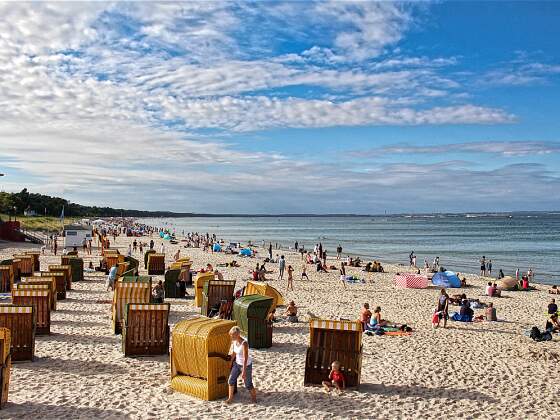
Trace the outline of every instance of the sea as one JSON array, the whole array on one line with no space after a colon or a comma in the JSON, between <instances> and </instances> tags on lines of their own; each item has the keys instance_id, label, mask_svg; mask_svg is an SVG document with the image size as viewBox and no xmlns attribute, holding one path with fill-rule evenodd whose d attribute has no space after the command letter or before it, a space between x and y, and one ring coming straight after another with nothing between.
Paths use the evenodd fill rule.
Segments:
<instances>
[{"instance_id":1,"label":"sea","mask_svg":"<svg viewBox=\"0 0 560 420\"><path fill-rule=\"evenodd\" d=\"M417 257L417 265L422 267L426 258L430 264L437 255L442 266L455 272L479 273L481 256L492 260L494 277L501 268L506 275L512 275L518 267L522 273L531 268L535 274L535 282L560 285L560 212L535 213L481 214L441 214L362 216L224 216L138 219L139 223L166 228L181 236L183 232L211 232L226 241L247 243L249 241L260 246L263 241L286 248L294 246L295 241L309 249L320 242L330 256L334 256L338 245L342 246L344 255L359 256L367 260L379 260L383 262L408 264L410 251L414 251Z\"/></svg>"}]
</instances>

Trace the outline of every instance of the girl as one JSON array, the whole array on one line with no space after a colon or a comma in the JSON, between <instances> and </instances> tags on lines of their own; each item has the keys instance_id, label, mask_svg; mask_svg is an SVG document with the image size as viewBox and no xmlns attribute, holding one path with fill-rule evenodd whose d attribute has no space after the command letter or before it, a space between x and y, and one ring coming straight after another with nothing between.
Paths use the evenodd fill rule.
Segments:
<instances>
[{"instance_id":1,"label":"girl","mask_svg":"<svg viewBox=\"0 0 560 420\"><path fill-rule=\"evenodd\" d=\"M294 270L290 264L288 267L288 275L287 286L287 290L291 290L292 291L294 290L293 285L293 272Z\"/></svg>"},{"instance_id":2,"label":"girl","mask_svg":"<svg viewBox=\"0 0 560 420\"><path fill-rule=\"evenodd\" d=\"M334 361L332 363L328 381L323 381L322 383L324 388L326 392L330 392L333 387L341 394L345 388L345 379L344 375L340 370L340 362Z\"/></svg>"},{"instance_id":3,"label":"girl","mask_svg":"<svg viewBox=\"0 0 560 420\"><path fill-rule=\"evenodd\" d=\"M230 329L229 333L232 343L231 351L232 350L231 356L233 361L230 375L228 381L228 398L225 403L230 404L233 400L235 390L238 378L241 375L246 388L250 393L252 402L256 404L256 390L253 385L252 380L252 358L249 353L249 347L247 341L241 337L241 332L239 327L235 326Z\"/></svg>"}]
</instances>

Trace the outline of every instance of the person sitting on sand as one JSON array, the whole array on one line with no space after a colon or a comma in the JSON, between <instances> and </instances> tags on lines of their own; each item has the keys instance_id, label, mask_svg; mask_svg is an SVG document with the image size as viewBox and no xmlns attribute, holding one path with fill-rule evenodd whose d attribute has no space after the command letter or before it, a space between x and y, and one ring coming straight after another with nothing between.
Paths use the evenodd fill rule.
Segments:
<instances>
[{"instance_id":1,"label":"person sitting on sand","mask_svg":"<svg viewBox=\"0 0 560 420\"><path fill-rule=\"evenodd\" d=\"M559 318L557 313L551 315L549 320L547 322L545 328L545 330L550 332L552 333L556 332L560 332L560 323Z\"/></svg>"},{"instance_id":2,"label":"person sitting on sand","mask_svg":"<svg viewBox=\"0 0 560 420\"><path fill-rule=\"evenodd\" d=\"M555 299L551 299L551 300L547 308L548 315L552 315L558 313L558 307L556 303L555 304Z\"/></svg>"},{"instance_id":3,"label":"person sitting on sand","mask_svg":"<svg viewBox=\"0 0 560 420\"><path fill-rule=\"evenodd\" d=\"M486 295L492 297L493 295L493 293L492 282L488 282L486 288Z\"/></svg>"},{"instance_id":4,"label":"person sitting on sand","mask_svg":"<svg viewBox=\"0 0 560 420\"><path fill-rule=\"evenodd\" d=\"M373 315L370 320L369 327L372 328L378 328L387 325L387 321L382 319L381 314L381 307L377 306L374 311Z\"/></svg>"},{"instance_id":5,"label":"person sitting on sand","mask_svg":"<svg viewBox=\"0 0 560 420\"><path fill-rule=\"evenodd\" d=\"M497 297L501 297L501 290L498 288L497 283L493 283L493 296Z\"/></svg>"},{"instance_id":6,"label":"person sitting on sand","mask_svg":"<svg viewBox=\"0 0 560 420\"><path fill-rule=\"evenodd\" d=\"M213 265L209 263L206 266L206 272L210 272L214 271Z\"/></svg>"},{"instance_id":7,"label":"person sitting on sand","mask_svg":"<svg viewBox=\"0 0 560 420\"><path fill-rule=\"evenodd\" d=\"M553 285L548 291L549 294L560 294L560 289L555 285Z\"/></svg>"},{"instance_id":8,"label":"person sitting on sand","mask_svg":"<svg viewBox=\"0 0 560 420\"><path fill-rule=\"evenodd\" d=\"M292 299L287 307L284 313L284 315L288 317L287 318L288 322L292 322L297 323L298 319L297 315L298 311L297 306L296 306L294 301Z\"/></svg>"},{"instance_id":9,"label":"person sitting on sand","mask_svg":"<svg viewBox=\"0 0 560 420\"><path fill-rule=\"evenodd\" d=\"M215 278L221 281L224 280L224 277L222 273L217 269L215 269L214 272Z\"/></svg>"},{"instance_id":10,"label":"person sitting on sand","mask_svg":"<svg viewBox=\"0 0 560 420\"><path fill-rule=\"evenodd\" d=\"M370 308L369 303L364 303L362 308L360 312L360 315L359 320L362 324L364 331L366 330L366 327L369 323L371 319L372 315Z\"/></svg>"},{"instance_id":11,"label":"person sitting on sand","mask_svg":"<svg viewBox=\"0 0 560 420\"><path fill-rule=\"evenodd\" d=\"M322 384L326 392L330 392L332 388L336 389L340 393L342 393L346 386L345 378L343 373L340 370L341 365L339 361L333 361L331 365L331 369L328 380L323 381Z\"/></svg>"},{"instance_id":12,"label":"person sitting on sand","mask_svg":"<svg viewBox=\"0 0 560 420\"><path fill-rule=\"evenodd\" d=\"M529 277L527 276L523 276L522 283L522 289L525 290L529 290Z\"/></svg>"},{"instance_id":13,"label":"person sitting on sand","mask_svg":"<svg viewBox=\"0 0 560 420\"><path fill-rule=\"evenodd\" d=\"M158 303L160 304L164 302L164 290L162 280L159 280L158 284L153 288L152 293L154 303Z\"/></svg>"},{"instance_id":14,"label":"person sitting on sand","mask_svg":"<svg viewBox=\"0 0 560 420\"><path fill-rule=\"evenodd\" d=\"M366 272L373 272L372 263L370 262L368 262L365 267L363 271Z\"/></svg>"},{"instance_id":15,"label":"person sitting on sand","mask_svg":"<svg viewBox=\"0 0 560 420\"><path fill-rule=\"evenodd\" d=\"M486 309L486 320L489 321L497 321L497 317L496 310L493 306L493 304L491 301L488 305L488 306Z\"/></svg>"},{"instance_id":16,"label":"person sitting on sand","mask_svg":"<svg viewBox=\"0 0 560 420\"><path fill-rule=\"evenodd\" d=\"M180 249L178 249L176 253L175 253L173 257L174 261L175 261L179 260L180 256Z\"/></svg>"}]
</instances>

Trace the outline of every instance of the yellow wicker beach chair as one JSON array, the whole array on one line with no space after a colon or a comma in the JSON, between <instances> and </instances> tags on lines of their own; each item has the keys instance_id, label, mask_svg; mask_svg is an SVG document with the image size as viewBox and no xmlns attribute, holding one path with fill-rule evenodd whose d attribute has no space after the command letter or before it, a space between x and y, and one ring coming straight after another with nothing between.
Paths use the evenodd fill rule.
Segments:
<instances>
[{"instance_id":1,"label":"yellow wicker beach chair","mask_svg":"<svg viewBox=\"0 0 560 420\"><path fill-rule=\"evenodd\" d=\"M14 254L14 260L19 260L18 264L19 266L19 276L27 276L31 275L34 271L34 258L32 255L18 254Z\"/></svg>"},{"instance_id":2,"label":"yellow wicker beach chair","mask_svg":"<svg viewBox=\"0 0 560 420\"><path fill-rule=\"evenodd\" d=\"M0 328L5 328L11 331L11 356L13 361L22 361L27 360L32 361L34 357L35 339L35 314L34 307L30 305L0 305Z\"/></svg>"},{"instance_id":3,"label":"yellow wicker beach chair","mask_svg":"<svg viewBox=\"0 0 560 420\"><path fill-rule=\"evenodd\" d=\"M17 286L19 287L28 284L44 285L48 285L51 295L51 310L56 310L57 302L56 277L37 277L33 276L31 277L25 277L21 279L21 283Z\"/></svg>"},{"instance_id":4,"label":"yellow wicker beach chair","mask_svg":"<svg viewBox=\"0 0 560 420\"><path fill-rule=\"evenodd\" d=\"M216 306L218 310L222 301L230 302L234 300L235 280L210 280L205 282L203 286L202 302L201 307L201 315L205 316L209 316L210 311Z\"/></svg>"},{"instance_id":5,"label":"yellow wicker beach chair","mask_svg":"<svg viewBox=\"0 0 560 420\"><path fill-rule=\"evenodd\" d=\"M57 291L53 292L53 285L55 288L55 284L53 284L54 279L50 278L43 278L45 279L38 282L28 281L23 281L29 278L22 278L22 282L18 283L16 289L19 290L46 290L49 292L50 308L52 310L56 310L56 292Z\"/></svg>"},{"instance_id":6,"label":"yellow wicker beach chair","mask_svg":"<svg viewBox=\"0 0 560 420\"><path fill-rule=\"evenodd\" d=\"M42 278L54 278L56 287L57 300L62 300L66 299L66 274L63 272L46 272L43 271L39 272L35 272L33 277Z\"/></svg>"},{"instance_id":7,"label":"yellow wicker beach chair","mask_svg":"<svg viewBox=\"0 0 560 420\"><path fill-rule=\"evenodd\" d=\"M310 324L310 344L307 350L304 380L304 385L319 384L328 378L332 362L336 360L341 363L341 370L345 376L347 386L359 388L361 372L362 352L362 324L358 321L340 321L317 319L311 319Z\"/></svg>"},{"instance_id":8,"label":"yellow wicker beach chair","mask_svg":"<svg viewBox=\"0 0 560 420\"><path fill-rule=\"evenodd\" d=\"M195 291L195 307L202 307L202 295L203 291L204 283L210 280L213 280L215 276L213 272L206 272L202 273L198 273L194 281Z\"/></svg>"},{"instance_id":9,"label":"yellow wicker beach chair","mask_svg":"<svg viewBox=\"0 0 560 420\"><path fill-rule=\"evenodd\" d=\"M170 304L143 304L133 303L126 305L126 310L122 324L122 349L125 356L136 356L161 355L169 353L169 329L168 320Z\"/></svg>"},{"instance_id":10,"label":"yellow wicker beach chair","mask_svg":"<svg viewBox=\"0 0 560 420\"><path fill-rule=\"evenodd\" d=\"M125 282L119 281L116 282L113 297L112 310L113 330L114 334L120 334L122 330L122 322L125 312L127 304L134 303L150 303L151 293L151 282Z\"/></svg>"},{"instance_id":11,"label":"yellow wicker beach chair","mask_svg":"<svg viewBox=\"0 0 560 420\"><path fill-rule=\"evenodd\" d=\"M257 294L273 298L273 304L271 308L271 313L277 306L281 306L285 304L284 298L280 292L272 286L267 283L263 282L248 281L245 287L244 295L250 295Z\"/></svg>"},{"instance_id":12,"label":"yellow wicker beach chair","mask_svg":"<svg viewBox=\"0 0 560 420\"><path fill-rule=\"evenodd\" d=\"M9 329L5 328L0 328L0 389L1 393L0 400L0 409L4 406L8 399L10 375L11 367L11 356L10 352L11 338L11 333Z\"/></svg>"},{"instance_id":13,"label":"yellow wicker beach chair","mask_svg":"<svg viewBox=\"0 0 560 420\"><path fill-rule=\"evenodd\" d=\"M72 270L70 265L65 265L58 264L54 265L49 265L48 267L48 271L51 272L63 272L65 275L66 288L67 290L71 290L72 282Z\"/></svg>"},{"instance_id":14,"label":"yellow wicker beach chair","mask_svg":"<svg viewBox=\"0 0 560 420\"><path fill-rule=\"evenodd\" d=\"M27 251L26 250L25 255L29 255L33 257L34 264L33 269L33 271L40 271L40 251Z\"/></svg>"},{"instance_id":15,"label":"yellow wicker beach chair","mask_svg":"<svg viewBox=\"0 0 560 420\"><path fill-rule=\"evenodd\" d=\"M205 400L213 400L227 396L228 390L227 380L229 375L231 363L228 356L231 342L228 332L236 324L234 321L211 319L203 317L180 321L173 330L172 337L172 345L170 358L171 364L171 386L174 390Z\"/></svg>"},{"instance_id":16,"label":"yellow wicker beach chair","mask_svg":"<svg viewBox=\"0 0 560 420\"><path fill-rule=\"evenodd\" d=\"M51 303L50 292L47 290L22 290L16 289L12 291L12 303L15 305L29 305L33 306L36 314L36 335L50 334L50 309Z\"/></svg>"},{"instance_id":17,"label":"yellow wicker beach chair","mask_svg":"<svg viewBox=\"0 0 560 420\"><path fill-rule=\"evenodd\" d=\"M149 275L163 275L165 272L165 254L157 253L153 253L148 255L147 269Z\"/></svg>"},{"instance_id":18,"label":"yellow wicker beach chair","mask_svg":"<svg viewBox=\"0 0 560 420\"><path fill-rule=\"evenodd\" d=\"M61 265L67 265L71 267L71 283L82 281L84 280L84 263L83 259L76 256L67 255L61 257Z\"/></svg>"}]
</instances>

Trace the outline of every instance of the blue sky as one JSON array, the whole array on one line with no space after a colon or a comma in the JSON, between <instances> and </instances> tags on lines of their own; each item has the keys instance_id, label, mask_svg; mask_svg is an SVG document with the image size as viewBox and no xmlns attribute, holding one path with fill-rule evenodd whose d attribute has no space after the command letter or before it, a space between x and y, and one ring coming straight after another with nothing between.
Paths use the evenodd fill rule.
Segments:
<instances>
[{"instance_id":1,"label":"blue sky","mask_svg":"<svg viewBox=\"0 0 560 420\"><path fill-rule=\"evenodd\" d=\"M33 191L62 196L75 202L131 208L202 212L255 213L357 213L462 211L551 210L560 209L560 122L557 116L560 99L559 2L281 2L263 2L115 3L0 3L0 100L0 172L6 173L0 187L11 192L26 187Z\"/></svg>"}]
</instances>

